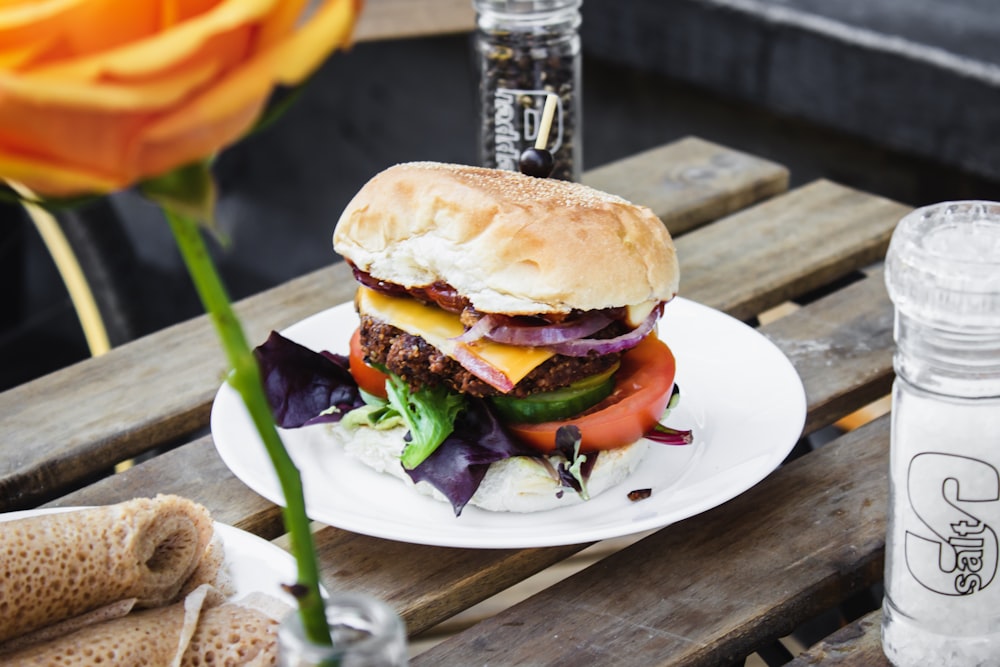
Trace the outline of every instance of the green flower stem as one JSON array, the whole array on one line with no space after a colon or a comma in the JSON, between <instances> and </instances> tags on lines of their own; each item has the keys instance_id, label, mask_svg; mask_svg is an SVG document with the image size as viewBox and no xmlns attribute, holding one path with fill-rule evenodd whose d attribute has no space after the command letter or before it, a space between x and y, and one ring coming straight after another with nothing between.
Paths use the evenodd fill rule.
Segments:
<instances>
[{"instance_id":1,"label":"green flower stem","mask_svg":"<svg viewBox=\"0 0 1000 667\"><path fill-rule=\"evenodd\" d=\"M303 627L308 640L318 645L332 645L319 585L319 576L314 542L306 512L301 477L279 436L265 395L258 365L203 239L197 220L165 207L165 213L188 270L207 313L213 322L232 369L228 381L243 399L277 473L285 500L284 519L298 567L298 585L304 592L296 595Z\"/></svg>"}]
</instances>

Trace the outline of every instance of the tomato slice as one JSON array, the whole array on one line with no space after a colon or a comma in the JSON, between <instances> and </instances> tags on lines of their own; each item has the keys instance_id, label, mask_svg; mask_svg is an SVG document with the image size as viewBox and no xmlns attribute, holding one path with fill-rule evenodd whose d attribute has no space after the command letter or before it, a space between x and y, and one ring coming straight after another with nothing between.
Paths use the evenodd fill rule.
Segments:
<instances>
[{"instance_id":1,"label":"tomato slice","mask_svg":"<svg viewBox=\"0 0 1000 667\"><path fill-rule=\"evenodd\" d=\"M526 444L544 452L552 451L555 447L555 435L559 427L570 424L576 425L582 434L581 451L595 451L623 446L636 441L654 426L662 415L670 399L676 368L674 356L668 346L653 335L649 335L635 347L623 355L621 367L616 375L616 386L610 396L575 418L536 424L508 424L508 430Z\"/></svg>"},{"instance_id":2,"label":"tomato slice","mask_svg":"<svg viewBox=\"0 0 1000 667\"><path fill-rule=\"evenodd\" d=\"M360 343L360 329L356 329L351 337L349 347L349 370L360 388L367 393L383 398L387 398L385 384L389 376L365 363Z\"/></svg>"}]
</instances>

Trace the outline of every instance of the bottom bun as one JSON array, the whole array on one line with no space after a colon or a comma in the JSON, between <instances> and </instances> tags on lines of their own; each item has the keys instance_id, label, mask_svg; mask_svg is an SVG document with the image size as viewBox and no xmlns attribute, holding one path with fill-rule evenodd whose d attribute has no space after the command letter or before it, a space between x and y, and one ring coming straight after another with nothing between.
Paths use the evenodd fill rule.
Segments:
<instances>
[{"instance_id":1,"label":"bottom bun","mask_svg":"<svg viewBox=\"0 0 1000 667\"><path fill-rule=\"evenodd\" d=\"M577 504L584 500L573 490L560 484L553 473L562 458L555 456L547 457L551 466L547 466L542 460L518 455L492 464L478 489L468 504L488 511L529 513ZM406 427L379 430L365 427L346 429L339 422L329 425L329 434L343 447L345 452L376 471L393 475L419 492L443 502L449 502L442 493L426 482L414 483L402 466L399 459L401 444L407 431ZM592 470L587 485L589 496L593 498L624 481L638 467L648 448L649 442L643 439L624 447L601 452Z\"/></svg>"}]
</instances>

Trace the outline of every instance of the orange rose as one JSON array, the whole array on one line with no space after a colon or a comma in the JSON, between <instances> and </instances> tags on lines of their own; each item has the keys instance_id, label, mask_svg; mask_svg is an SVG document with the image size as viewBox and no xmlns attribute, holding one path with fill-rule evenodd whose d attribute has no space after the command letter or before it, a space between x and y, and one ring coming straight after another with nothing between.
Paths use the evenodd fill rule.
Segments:
<instances>
[{"instance_id":1,"label":"orange rose","mask_svg":"<svg viewBox=\"0 0 1000 667\"><path fill-rule=\"evenodd\" d=\"M18 182L40 195L55 196L111 192L209 156L239 139L255 123L274 85L295 85L307 77L334 49L347 44L362 0L150 0L7 0L0 3L0 178Z\"/></svg>"}]
</instances>

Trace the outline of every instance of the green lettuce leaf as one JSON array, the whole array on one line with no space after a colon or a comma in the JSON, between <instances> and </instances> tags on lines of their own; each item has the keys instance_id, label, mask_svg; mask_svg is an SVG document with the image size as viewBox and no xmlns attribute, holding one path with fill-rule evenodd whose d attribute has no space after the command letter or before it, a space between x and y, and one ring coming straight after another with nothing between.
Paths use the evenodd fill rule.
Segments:
<instances>
[{"instance_id":1,"label":"green lettuce leaf","mask_svg":"<svg viewBox=\"0 0 1000 667\"><path fill-rule=\"evenodd\" d=\"M403 450L401 461L404 469L411 470L415 468L436 450L453 431L456 417L465 407L465 398L443 387L423 388L415 392L411 391L405 382L394 375L390 375L386 387L390 406L402 417L409 430L410 439Z\"/></svg>"}]
</instances>

